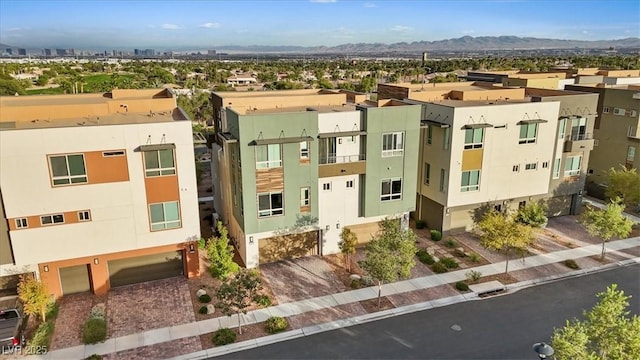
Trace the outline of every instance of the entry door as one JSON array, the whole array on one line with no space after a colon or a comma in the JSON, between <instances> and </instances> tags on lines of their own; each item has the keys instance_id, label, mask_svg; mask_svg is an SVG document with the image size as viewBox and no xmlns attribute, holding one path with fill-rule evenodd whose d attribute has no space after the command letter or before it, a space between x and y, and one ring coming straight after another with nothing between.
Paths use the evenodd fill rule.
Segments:
<instances>
[{"instance_id":1,"label":"entry door","mask_svg":"<svg viewBox=\"0 0 640 360\"><path fill-rule=\"evenodd\" d=\"M63 295L91 291L89 272L89 265L83 263L82 265L60 268L59 273Z\"/></svg>"}]
</instances>

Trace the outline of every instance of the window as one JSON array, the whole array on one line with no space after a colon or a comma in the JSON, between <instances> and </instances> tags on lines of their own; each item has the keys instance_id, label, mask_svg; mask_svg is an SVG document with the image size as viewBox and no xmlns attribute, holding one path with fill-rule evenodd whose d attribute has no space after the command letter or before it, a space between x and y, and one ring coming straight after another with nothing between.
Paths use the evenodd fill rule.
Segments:
<instances>
[{"instance_id":1,"label":"window","mask_svg":"<svg viewBox=\"0 0 640 360\"><path fill-rule=\"evenodd\" d=\"M565 165L565 171L564 176L576 176L580 174L581 156L573 156L571 157L567 157Z\"/></svg>"},{"instance_id":2,"label":"window","mask_svg":"<svg viewBox=\"0 0 640 360\"><path fill-rule=\"evenodd\" d=\"M560 166L561 160L562 159L558 158L554 160L553 173L553 179L558 179L560 175Z\"/></svg>"},{"instance_id":3,"label":"window","mask_svg":"<svg viewBox=\"0 0 640 360\"><path fill-rule=\"evenodd\" d=\"M84 159L84 154L73 154L71 155L49 156L53 186L62 185L83 183L87 183L87 177Z\"/></svg>"},{"instance_id":4,"label":"window","mask_svg":"<svg viewBox=\"0 0 640 360\"><path fill-rule=\"evenodd\" d=\"M582 117L583 118L576 118L572 120L571 135L571 140L573 141L580 140L584 140L587 138L586 133L586 126L587 122L586 118Z\"/></svg>"},{"instance_id":5,"label":"window","mask_svg":"<svg viewBox=\"0 0 640 360\"><path fill-rule=\"evenodd\" d=\"M64 215L62 214L54 214L50 215L47 215L41 216L41 224L44 225L49 225L53 224L64 223Z\"/></svg>"},{"instance_id":6,"label":"window","mask_svg":"<svg viewBox=\"0 0 640 360\"><path fill-rule=\"evenodd\" d=\"M603 107L603 113L608 113L606 114L610 113L610 107Z\"/></svg>"},{"instance_id":7,"label":"window","mask_svg":"<svg viewBox=\"0 0 640 360\"><path fill-rule=\"evenodd\" d=\"M479 189L479 182L480 170L474 170L472 171L468 171L462 172L461 187L461 192L476 191Z\"/></svg>"},{"instance_id":8,"label":"window","mask_svg":"<svg viewBox=\"0 0 640 360\"><path fill-rule=\"evenodd\" d=\"M175 175L176 171L174 157L174 153L173 149L160 149L156 150L144 151L145 173L147 177L151 177L171 175Z\"/></svg>"},{"instance_id":9,"label":"window","mask_svg":"<svg viewBox=\"0 0 640 360\"><path fill-rule=\"evenodd\" d=\"M78 212L78 220L81 221L89 221L91 220L90 213L88 210L86 210Z\"/></svg>"},{"instance_id":10,"label":"window","mask_svg":"<svg viewBox=\"0 0 640 360\"><path fill-rule=\"evenodd\" d=\"M300 206L302 207L311 205L310 204L310 188L308 187L303 187L302 189L301 187L300 198Z\"/></svg>"},{"instance_id":11,"label":"window","mask_svg":"<svg viewBox=\"0 0 640 360\"><path fill-rule=\"evenodd\" d=\"M537 163L529 163L525 164L525 170L536 170L537 168Z\"/></svg>"},{"instance_id":12,"label":"window","mask_svg":"<svg viewBox=\"0 0 640 360\"><path fill-rule=\"evenodd\" d=\"M125 152L123 151L104 151L106 152L102 152L102 156L105 157L111 157L120 156L124 156Z\"/></svg>"},{"instance_id":13,"label":"window","mask_svg":"<svg viewBox=\"0 0 640 360\"><path fill-rule=\"evenodd\" d=\"M403 156L404 144L404 132L397 132L395 133L391 133L383 134L383 140L382 157Z\"/></svg>"},{"instance_id":14,"label":"window","mask_svg":"<svg viewBox=\"0 0 640 360\"><path fill-rule=\"evenodd\" d=\"M381 187L381 201L397 200L402 198L402 179L388 179L386 180L382 180Z\"/></svg>"},{"instance_id":15,"label":"window","mask_svg":"<svg viewBox=\"0 0 640 360\"><path fill-rule=\"evenodd\" d=\"M426 143L430 145L431 143L432 145L433 135L433 130L432 126L428 125L427 128L427 138Z\"/></svg>"},{"instance_id":16,"label":"window","mask_svg":"<svg viewBox=\"0 0 640 360\"><path fill-rule=\"evenodd\" d=\"M424 174L424 183L427 185L431 184L430 183L430 165L429 163L425 163Z\"/></svg>"},{"instance_id":17,"label":"window","mask_svg":"<svg viewBox=\"0 0 640 360\"><path fill-rule=\"evenodd\" d=\"M282 149L280 144L269 144L267 145L260 145L256 146L256 169L265 169L281 167L282 165Z\"/></svg>"},{"instance_id":18,"label":"window","mask_svg":"<svg viewBox=\"0 0 640 360\"><path fill-rule=\"evenodd\" d=\"M548 168L549 164L549 163L550 162L546 161L542 163L542 168Z\"/></svg>"},{"instance_id":19,"label":"window","mask_svg":"<svg viewBox=\"0 0 640 360\"><path fill-rule=\"evenodd\" d=\"M150 204L151 229L152 231L176 228L181 226L179 207L179 203L176 201L171 202L167 202L154 204Z\"/></svg>"},{"instance_id":20,"label":"window","mask_svg":"<svg viewBox=\"0 0 640 360\"><path fill-rule=\"evenodd\" d=\"M28 228L28 223L27 218L18 218L20 219L15 219L15 224L17 229Z\"/></svg>"},{"instance_id":21,"label":"window","mask_svg":"<svg viewBox=\"0 0 640 360\"><path fill-rule=\"evenodd\" d=\"M300 142L300 159L309 159L309 142L307 141L304 141Z\"/></svg>"},{"instance_id":22,"label":"window","mask_svg":"<svg viewBox=\"0 0 640 360\"><path fill-rule=\"evenodd\" d=\"M480 128L476 129L465 129L465 142L464 149L482 148L483 146L484 128Z\"/></svg>"},{"instance_id":23,"label":"window","mask_svg":"<svg viewBox=\"0 0 640 360\"><path fill-rule=\"evenodd\" d=\"M626 110L622 108L614 108L613 114L615 115L624 116L626 112Z\"/></svg>"},{"instance_id":24,"label":"window","mask_svg":"<svg viewBox=\"0 0 640 360\"><path fill-rule=\"evenodd\" d=\"M526 201L520 201L518 205L519 210L520 209L523 209L526 205Z\"/></svg>"},{"instance_id":25,"label":"window","mask_svg":"<svg viewBox=\"0 0 640 360\"><path fill-rule=\"evenodd\" d=\"M630 110L630 116L632 117L636 117L638 113L637 112L636 110Z\"/></svg>"},{"instance_id":26,"label":"window","mask_svg":"<svg viewBox=\"0 0 640 360\"><path fill-rule=\"evenodd\" d=\"M450 128L446 128L444 129L443 142L443 150L449 150L451 136L450 138Z\"/></svg>"},{"instance_id":27,"label":"window","mask_svg":"<svg viewBox=\"0 0 640 360\"><path fill-rule=\"evenodd\" d=\"M353 180L350 180L346 181L346 187L349 188L353 188L354 186L354 182Z\"/></svg>"},{"instance_id":28,"label":"window","mask_svg":"<svg viewBox=\"0 0 640 360\"><path fill-rule=\"evenodd\" d=\"M537 130L538 125L537 123L533 123L531 124L524 124L520 125L520 129L519 144L523 144L534 143L536 142Z\"/></svg>"},{"instance_id":29,"label":"window","mask_svg":"<svg viewBox=\"0 0 640 360\"><path fill-rule=\"evenodd\" d=\"M439 191L443 193L447 192L446 191L447 186L446 181L447 183L446 175L446 171L445 169L441 169L440 174L440 178Z\"/></svg>"},{"instance_id":30,"label":"window","mask_svg":"<svg viewBox=\"0 0 640 360\"><path fill-rule=\"evenodd\" d=\"M519 165L513 165L512 170L514 172L519 172Z\"/></svg>"},{"instance_id":31,"label":"window","mask_svg":"<svg viewBox=\"0 0 640 360\"><path fill-rule=\"evenodd\" d=\"M495 205L494 206L494 210L498 212L501 212L502 210L502 204L497 204Z\"/></svg>"},{"instance_id":32,"label":"window","mask_svg":"<svg viewBox=\"0 0 640 360\"><path fill-rule=\"evenodd\" d=\"M566 129L566 125L567 119L565 118L561 118L559 121L558 139L563 139L565 135Z\"/></svg>"},{"instance_id":33,"label":"window","mask_svg":"<svg viewBox=\"0 0 640 360\"><path fill-rule=\"evenodd\" d=\"M627 162L634 162L635 156L635 147L633 146L628 146L628 149L626 159Z\"/></svg>"},{"instance_id":34,"label":"window","mask_svg":"<svg viewBox=\"0 0 640 360\"><path fill-rule=\"evenodd\" d=\"M331 184L330 182L328 183L323 183L323 190L330 191L331 189Z\"/></svg>"},{"instance_id":35,"label":"window","mask_svg":"<svg viewBox=\"0 0 640 360\"><path fill-rule=\"evenodd\" d=\"M276 215L283 215L283 196L282 192L277 192L275 193L270 193L258 194L258 217L268 217Z\"/></svg>"}]
</instances>

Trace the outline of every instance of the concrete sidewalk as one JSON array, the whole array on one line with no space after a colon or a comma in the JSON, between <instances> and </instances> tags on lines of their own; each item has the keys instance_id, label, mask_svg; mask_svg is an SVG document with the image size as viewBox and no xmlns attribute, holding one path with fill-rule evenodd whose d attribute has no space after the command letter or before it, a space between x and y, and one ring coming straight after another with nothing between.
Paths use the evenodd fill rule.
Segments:
<instances>
[{"instance_id":1,"label":"concrete sidewalk","mask_svg":"<svg viewBox=\"0 0 640 360\"><path fill-rule=\"evenodd\" d=\"M602 209L606 208L606 203L598 199L591 197L583 197L583 202L599 208ZM636 224L640 224L640 217L635 216L635 215L624 212L623 215L634 222Z\"/></svg>"},{"instance_id":2,"label":"concrete sidewalk","mask_svg":"<svg viewBox=\"0 0 640 360\"><path fill-rule=\"evenodd\" d=\"M237 328L237 317L222 316L215 318L174 326L150 330L126 336L108 339L103 343L92 345L83 345L52 351L42 356L30 356L34 359L83 359L93 354L103 355L117 352L210 333L222 328ZM465 301L477 298L475 293L467 293L444 299L440 299L360 316L325 324L312 326L287 332L180 356L179 359L192 359L208 357L293 338L357 323L413 311ZM307 312L377 298L377 287L368 287L274 306L249 312L245 315L241 315L243 324L247 325L262 322L272 316L289 317ZM423 289L465 280L467 271L476 270L487 276L503 273L505 268L505 261L466 269L406 280L383 285L381 294L385 296ZM511 261L509 270L514 271L561 262L568 259L576 259L600 254L602 245L598 244L527 257L522 261ZM640 246L640 237L636 237L608 242L607 247L608 251L623 250ZM549 278L555 279L582 273L589 270L578 270L567 274L555 275ZM628 262L639 262L640 258L634 258L622 262L605 265L604 267L618 266ZM538 279L510 285L508 288L533 284L542 279Z\"/></svg>"}]
</instances>

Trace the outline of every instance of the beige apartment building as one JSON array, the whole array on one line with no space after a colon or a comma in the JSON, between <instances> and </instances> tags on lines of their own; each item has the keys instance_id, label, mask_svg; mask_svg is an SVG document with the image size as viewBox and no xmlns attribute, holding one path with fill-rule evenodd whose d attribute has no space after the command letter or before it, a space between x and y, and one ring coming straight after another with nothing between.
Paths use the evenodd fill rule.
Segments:
<instances>
[{"instance_id":1,"label":"beige apartment building","mask_svg":"<svg viewBox=\"0 0 640 360\"><path fill-rule=\"evenodd\" d=\"M461 83L418 85L379 85L378 94L380 98L395 98L412 100L422 105L422 119L415 219L425 220L430 228L441 230L445 233L470 230L474 223L474 217L481 208L488 207L503 211L513 211L529 202L543 199L549 204L549 215L554 216L578 213L590 152L593 147L592 133L598 98L593 94L546 89L505 87L496 84L467 82Z\"/></svg>"}]
</instances>

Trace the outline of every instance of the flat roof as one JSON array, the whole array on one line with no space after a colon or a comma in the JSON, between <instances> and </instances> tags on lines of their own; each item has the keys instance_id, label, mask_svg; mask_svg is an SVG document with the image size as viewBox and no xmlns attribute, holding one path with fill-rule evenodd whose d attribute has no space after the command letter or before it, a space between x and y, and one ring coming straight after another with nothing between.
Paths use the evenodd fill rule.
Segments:
<instances>
[{"instance_id":1,"label":"flat roof","mask_svg":"<svg viewBox=\"0 0 640 360\"><path fill-rule=\"evenodd\" d=\"M466 107L489 106L495 106L515 104L531 103L531 98L527 98L522 99L508 100L450 100L450 99L434 101L428 101L423 103L430 104L434 104L447 106L452 107Z\"/></svg>"},{"instance_id":2,"label":"flat roof","mask_svg":"<svg viewBox=\"0 0 640 360\"><path fill-rule=\"evenodd\" d=\"M248 115L261 114L281 113L294 112L316 111L321 113L340 112L356 111L356 105L354 104L347 103L343 105L331 105L309 106L295 106L289 107L267 108L259 109L255 110L251 109L244 109L240 114ZM236 112L236 109L232 105L228 107Z\"/></svg>"}]
</instances>

